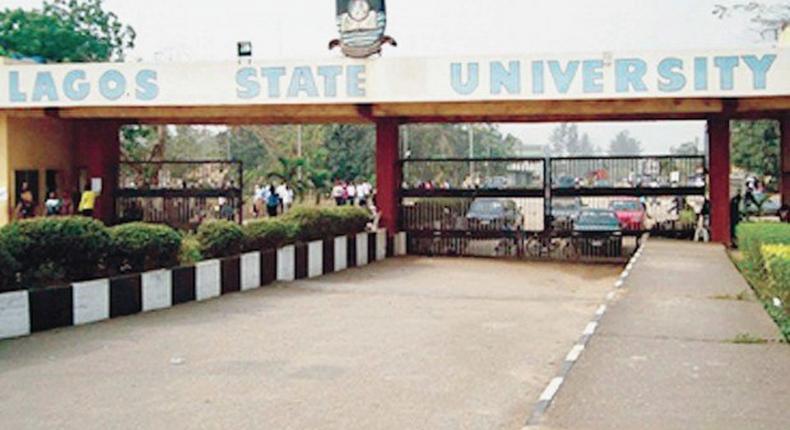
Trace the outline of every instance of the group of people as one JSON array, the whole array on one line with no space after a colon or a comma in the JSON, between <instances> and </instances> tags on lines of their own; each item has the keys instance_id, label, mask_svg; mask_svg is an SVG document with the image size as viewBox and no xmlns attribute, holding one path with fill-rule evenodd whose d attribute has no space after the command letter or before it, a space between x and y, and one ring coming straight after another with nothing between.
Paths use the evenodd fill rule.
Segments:
<instances>
[{"instance_id":1,"label":"group of people","mask_svg":"<svg viewBox=\"0 0 790 430\"><path fill-rule=\"evenodd\" d=\"M373 190L372 185L367 181L355 183L337 180L331 191L331 195L337 206L359 206L364 207L368 206L368 202L371 197Z\"/></svg>"},{"instance_id":2,"label":"group of people","mask_svg":"<svg viewBox=\"0 0 790 430\"><path fill-rule=\"evenodd\" d=\"M35 199L34 194L28 182L23 182L20 188L14 213L15 218L20 220L33 218L40 215L47 216L55 216L79 214L88 217L92 217L98 195L88 184L81 193L60 193L55 190L49 191L41 209ZM74 205L75 200L79 202L76 209Z\"/></svg>"},{"instance_id":3,"label":"group of people","mask_svg":"<svg viewBox=\"0 0 790 430\"><path fill-rule=\"evenodd\" d=\"M272 218L285 213L292 207L294 200L294 191L285 183L277 186L273 185L256 185L254 192L252 210L255 219L267 215Z\"/></svg>"}]
</instances>

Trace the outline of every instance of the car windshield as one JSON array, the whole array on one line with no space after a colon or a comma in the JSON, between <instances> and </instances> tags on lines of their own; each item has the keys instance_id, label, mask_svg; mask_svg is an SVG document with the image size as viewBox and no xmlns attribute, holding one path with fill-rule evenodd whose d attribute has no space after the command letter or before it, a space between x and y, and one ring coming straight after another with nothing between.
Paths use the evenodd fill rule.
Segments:
<instances>
[{"instance_id":1,"label":"car windshield","mask_svg":"<svg viewBox=\"0 0 790 430\"><path fill-rule=\"evenodd\" d=\"M642 210L641 204L637 201L632 201L626 200L624 201L616 201L612 202L611 206L613 210L618 211L638 211Z\"/></svg>"},{"instance_id":2,"label":"car windshield","mask_svg":"<svg viewBox=\"0 0 790 430\"><path fill-rule=\"evenodd\" d=\"M578 224L592 225L613 225L611 226L619 225L619 222L614 214L610 212L600 211L588 211L582 213L579 219Z\"/></svg>"},{"instance_id":3,"label":"car windshield","mask_svg":"<svg viewBox=\"0 0 790 430\"><path fill-rule=\"evenodd\" d=\"M504 205L502 201L496 200L477 200L473 202L470 208L470 213L477 214L481 214L502 213L504 210Z\"/></svg>"}]
</instances>

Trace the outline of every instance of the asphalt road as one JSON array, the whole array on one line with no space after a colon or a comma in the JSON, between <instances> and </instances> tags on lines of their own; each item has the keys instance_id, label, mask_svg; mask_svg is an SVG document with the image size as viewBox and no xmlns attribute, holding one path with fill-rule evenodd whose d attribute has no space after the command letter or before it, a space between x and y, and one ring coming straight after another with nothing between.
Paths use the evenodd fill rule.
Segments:
<instances>
[{"instance_id":1,"label":"asphalt road","mask_svg":"<svg viewBox=\"0 0 790 430\"><path fill-rule=\"evenodd\" d=\"M390 260L322 278L232 295L208 302L187 304L173 309L33 335L0 343L0 426L5 429L401 429L521 429L534 404L618 275L618 267L464 259L429 259L407 258Z\"/></svg>"}]
</instances>

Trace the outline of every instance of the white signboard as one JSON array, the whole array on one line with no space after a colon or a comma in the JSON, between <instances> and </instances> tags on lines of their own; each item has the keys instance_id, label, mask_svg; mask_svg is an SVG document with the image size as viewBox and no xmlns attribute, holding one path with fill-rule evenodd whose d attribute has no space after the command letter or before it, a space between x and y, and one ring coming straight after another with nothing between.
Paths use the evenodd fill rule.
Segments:
<instances>
[{"instance_id":1,"label":"white signboard","mask_svg":"<svg viewBox=\"0 0 790 430\"><path fill-rule=\"evenodd\" d=\"M141 106L364 103L512 100L614 99L633 98L790 96L790 48L778 49L744 49L717 51L653 53L612 53L449 58L377 58L365 60L333 59L318 61L257 62L250 64L222 63L112 64L0 65L0 108L95 106Z\"/></svg>"},{"instance_id":2,"label":"white signboard","mask_svg":"<svg viewBox=\"0 0 790 430\"><path fill-rule=\"evenodd\" d=\"M8 191L6 187L0 187L0 203L7 202L9 197Z\"/></svg>"}]
</instances>

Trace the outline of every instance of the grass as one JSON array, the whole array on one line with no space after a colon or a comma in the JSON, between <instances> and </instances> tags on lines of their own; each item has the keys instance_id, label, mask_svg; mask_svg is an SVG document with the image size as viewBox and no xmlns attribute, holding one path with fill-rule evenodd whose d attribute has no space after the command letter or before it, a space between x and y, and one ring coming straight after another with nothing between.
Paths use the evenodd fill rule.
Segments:
<instances>
[{"instance_id":1,"label":"grass","mask_svg":"<svg viewBox=\"0 0 790 430\"><path fill-rule=\"evenodd\" d=\"M748 333L739 333L735 338L729 341L729 343L740 344L764 344L768 343L768 340Z\"/></svg>"},{"instance_id":2,"label":"grass","mask_svg":"<svg viewBox=\"0 0 790 430\"><path fill-rule=\"evenodd\" d=\"M729 254L732 261L744 277L763 305L767 313L772 317L779 327L780 331L786 342L790 342L790 313L785 312L784 309L778 308L773 305L771 297L764 297L759 293L762 291L771 291L765 278L761 276L759 272L752 267L739 251L730 251Z\"/></svg>"}]
</instances>

